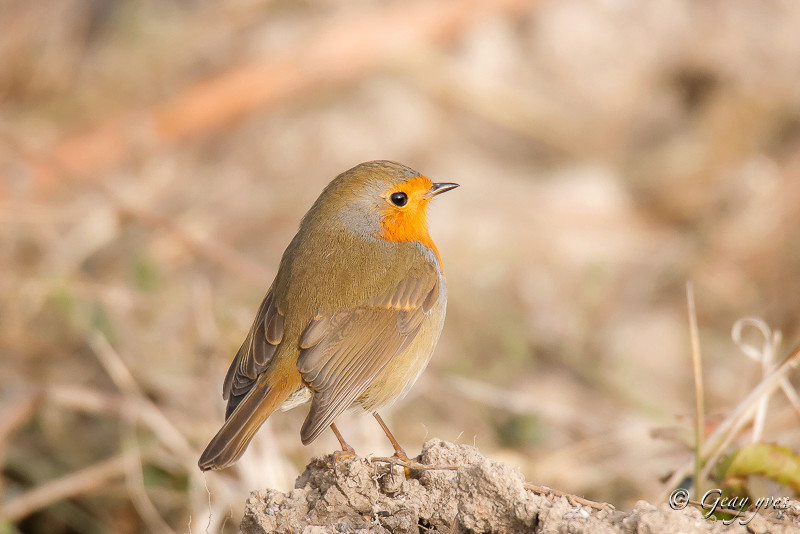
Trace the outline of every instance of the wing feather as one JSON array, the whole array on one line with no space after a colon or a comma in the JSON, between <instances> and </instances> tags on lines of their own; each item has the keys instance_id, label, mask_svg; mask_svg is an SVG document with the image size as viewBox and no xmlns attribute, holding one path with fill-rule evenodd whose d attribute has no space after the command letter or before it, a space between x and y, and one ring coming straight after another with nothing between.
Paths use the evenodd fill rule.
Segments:
<instances>
[{"instance_id":1,"label":"wing feather","mask_svg":"<svg viewBox=\"0 0 800 534\"><path fill-rule=\"evenodd\" d=\"M227 400L226 420L253 387L259 374L266 368L283 338L284 330L284 314L278 309L270 292L265 297L257 313L251 329L232 362L227 373L223 386L223 398Z\"/></svg>"},{"instance_id":2,"label":"wing feather","mask_svg":"<svg viewBox=\"0 0 800 534\"><path fill-rule=\"evenodd\" d=\"M311 408L301 431L302 443L310 443L366 390L381 370L415 338L438 295L439 289L438 275L432 267L429 271L405 279L390 291L364 306L315 317L310 321L300 339L301 352L298 358L297 367L307 385L314 393Z\"/></svg>"}]
</instances>

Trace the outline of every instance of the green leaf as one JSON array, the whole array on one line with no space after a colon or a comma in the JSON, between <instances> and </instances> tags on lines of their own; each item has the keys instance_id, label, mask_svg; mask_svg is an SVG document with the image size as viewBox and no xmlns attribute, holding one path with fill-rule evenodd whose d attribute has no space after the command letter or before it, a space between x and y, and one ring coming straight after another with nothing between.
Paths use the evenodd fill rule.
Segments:
<instances>
[{"instance_id":1,"label":"green leaf","mask_svg":"<svg viewBox=\"0 0 800 534\"><path fill-rule=\"evenodd\" d=\"M759 475L770 479L780 484L793 488L796 492L800 493L800 457L788 447L765 443L756 443L739 448L718 466L718 473L720 478L730 485L743 485L744 479L750 475Z\"/></svg>"}]
</instances>

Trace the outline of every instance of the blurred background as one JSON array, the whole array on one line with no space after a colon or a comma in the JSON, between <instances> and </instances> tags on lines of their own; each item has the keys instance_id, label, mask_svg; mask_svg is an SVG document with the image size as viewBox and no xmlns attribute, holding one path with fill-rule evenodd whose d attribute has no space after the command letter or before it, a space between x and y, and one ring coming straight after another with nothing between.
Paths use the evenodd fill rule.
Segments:
<instances>
[{"instance_id":1,"label":"blurred background","mask_svg":"<svg viewBox=\"0 0 800 534\"><path fill-rule=\"evenodd\" d=\"M308 448L298 440L305 407L271 417L236 468L203 475L195 468L199 453L223 421L222 380L303 214L332 177L366 159L397 159L437 181L457 181L462 187L430 206L430 228L446 265L450 296L447 322L433 362L408 397L384 415L408 453L416 454L427 437L477 445L485 455L518 465L529 481L629 508L637 499L658 499L664 477L689 458L694 405L685 283L694 282L704 369L709 427L733 408L761 379L761 368L731 341L731 326L740 317L757 316L783 334L782 359L800 339L800 3L790 1L662 0L347 1L189 0L108 2L103 0L3 0L0 14L0 532L235 532L250 490L268 487L287 491L311 456L332 452L339 445L329 432ZM338 426L360 454L388 455L392 449L371 417L341 416ZM780 393L773 398L763 439L796 448L800 445L797 414ZM750 327L744 337L760 347L760 334Z\"/></svg>"}]
</instances>

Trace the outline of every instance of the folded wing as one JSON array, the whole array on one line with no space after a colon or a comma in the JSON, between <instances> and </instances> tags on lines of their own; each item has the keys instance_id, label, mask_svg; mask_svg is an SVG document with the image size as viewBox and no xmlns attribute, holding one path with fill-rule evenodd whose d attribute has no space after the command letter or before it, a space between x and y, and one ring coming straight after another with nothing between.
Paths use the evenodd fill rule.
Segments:
<instances>
[{"instance_id":1,"label":"folded wing","mask_svg":"<svg viewBox=\"0 0 800 534\"><path fill-rule=\"evenodd\" d=\"M307 326L300 340L300 353L297 366L305 382L314 393L311 408L301 430L301 438L304 444L310 443L365 391L380 372L395 356L403 351L419 332L424 319L438 298L439 286L437 274L432 267L428 272L419 273L403 280L388 292L365 305L352 309L314 317Z\"/></svg>"}]
</instances>

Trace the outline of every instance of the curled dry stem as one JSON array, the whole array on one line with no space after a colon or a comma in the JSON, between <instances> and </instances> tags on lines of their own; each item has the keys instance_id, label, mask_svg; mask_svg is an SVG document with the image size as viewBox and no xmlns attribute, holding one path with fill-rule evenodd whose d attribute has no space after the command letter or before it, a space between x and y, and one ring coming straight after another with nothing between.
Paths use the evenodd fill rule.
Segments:
<instances>
[{"instance_id":1,"label":"curled dry stem","mask_svg":"<svg viewBox=\"0 0 800 534\"><path fill-rule=\"evenodd\" d=\"M543 486L534 485L526 482L524 485L525 489L532 491L537 494L544 495L551 495L555 497L564 497L574 506L587 506L600 511L614 511L615 507L609 503L601 503L593 501L577 496Z\"/></svg>"}]
</instances>

